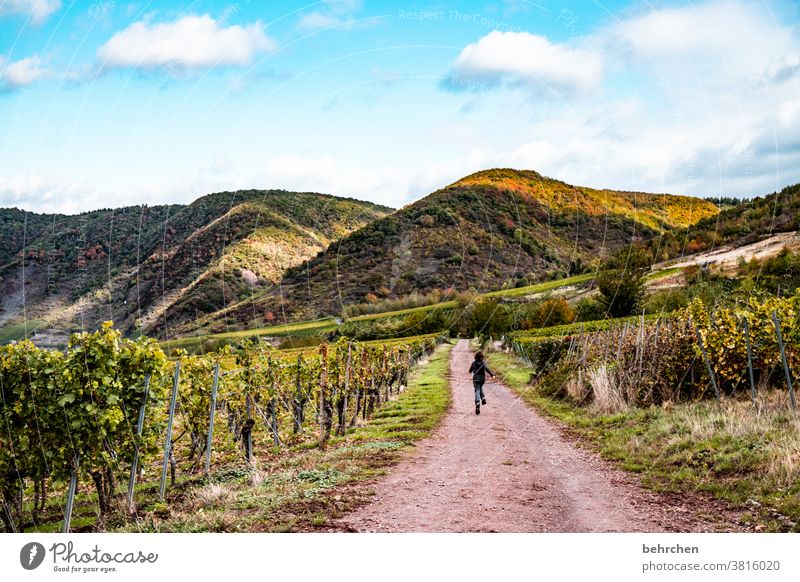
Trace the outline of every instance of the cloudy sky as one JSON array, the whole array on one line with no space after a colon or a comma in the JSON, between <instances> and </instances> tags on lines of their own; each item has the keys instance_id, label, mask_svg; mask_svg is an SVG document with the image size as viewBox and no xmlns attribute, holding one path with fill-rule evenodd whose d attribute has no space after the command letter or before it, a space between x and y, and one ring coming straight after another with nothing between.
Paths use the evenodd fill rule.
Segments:
<instances>
[{"instance_id":1,"label":"cloudy sky","mask_svg":"<svg viewBox=\"0 0 800 582\"><path fill-rule=\"evenodd\" d=\"M245 188L279 188L320 191L400 206L474 171L497 166L532 169L574 184L701 196L765 194L800 180L800 4L796 0L620 1L493 0L426 3L358 0L307 2L116 1L0 0L0 205L39 211L73 212L138 203L188 202L208 192Z\"/></svg>"}]
</instances>

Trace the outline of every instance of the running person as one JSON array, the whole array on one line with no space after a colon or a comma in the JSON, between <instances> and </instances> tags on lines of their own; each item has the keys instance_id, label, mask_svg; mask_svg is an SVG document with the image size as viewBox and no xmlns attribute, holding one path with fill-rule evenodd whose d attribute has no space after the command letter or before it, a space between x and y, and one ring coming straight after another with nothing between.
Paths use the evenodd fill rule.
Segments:
<instances>
[{"instance_id":1,"label":"running person","mask_svg":"<svg viewBox=\"0 0 800 582\"><path fill-rule=\"evenodd\" d=\"M483 352L476 352L475 358L470 367L469 372L473 374L473 381L475 396L475 413L479 416L481 404L486 404L483 388L485 381L485 374L487 373L494 378L495 374L489 369L485 362Z\"/></svg>"}]
</instances>

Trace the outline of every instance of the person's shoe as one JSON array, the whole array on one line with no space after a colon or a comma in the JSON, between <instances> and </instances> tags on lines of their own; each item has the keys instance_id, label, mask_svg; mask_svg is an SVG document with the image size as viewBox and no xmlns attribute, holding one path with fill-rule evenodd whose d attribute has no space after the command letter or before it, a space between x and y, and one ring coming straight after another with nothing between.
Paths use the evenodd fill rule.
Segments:
<instances>
[{"instance_id":1,"label":"person's shoe","mask_svg":"<svg viewBox=\"0 0 800 582\"><path fill-rule=\"evenodd\" d=\"M484 405L486 405L486 399L484 398L481 403Z\"/></svg>"},{"instance_id":2,"label":"person's shoe","mask_svg":"<svg viewBox=\"0 0 800 582\"><path fill-rule=\"evenodd\" d=\"M480 403L476 403L475 408L475 414L478 415L480 414Z\"/></svg>"}]
</instances>

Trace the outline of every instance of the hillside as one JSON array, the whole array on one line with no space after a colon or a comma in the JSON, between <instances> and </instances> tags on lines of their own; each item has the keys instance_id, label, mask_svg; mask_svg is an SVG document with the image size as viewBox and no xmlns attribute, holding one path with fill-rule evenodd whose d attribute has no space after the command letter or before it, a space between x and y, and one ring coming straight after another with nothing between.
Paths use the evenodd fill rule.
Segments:
<instances>
[{"instance_id":1,"label":"hillside","mask_svg":"<svg viewBox=\"0 0 800 582\"><path fill-rule=\"evenodd\" d=\"M754 243L762 238L773 234L800 230L800 184L796 184L766 196L753 199L723 210L716 216L707 217L683 230L668 233L660 240L650 242L650 246L657 258L663 260L701 252L732 244L737 246Z\"/></svg>"},{"instance_id":2,"label":"hillside","mask_svg":"<svg viewBox=\"0 0 800 582\"><path fill-rule=\"evenodd\" d=\"M278 314L289 319L308 319L339 313L344 305L450 288L483 291L498 289L507 283L524 283L581 271L585 266L634 241L644 242L669 230L680 229L717 213L717 207L707 201L681 196L610 191L574 186L527 171L500 169L475 173L343 238L316 257L288 270L278 290L269 291L197 322L205 332L266 325Z\"/></svg>"},{"instance_id":3,"label":"hillside","mask_svg":"<svg viewBox=\"0 0 800 582\"><path fill-rule=\"evenodd\" d=\"M104 319L113 319L127 334L139 330L163 335L165 325L184 324L277 283L288 268L314 256L335 240L386 214L390 209L365 202L312 193L252 190L209 194L188 205L141 206L91 212L75 216L31 214L15 209L0 209L0 227L4 234L0 250L0 332L5 327L7 340L14 338L13 330L26 319L29 330L46 328L60 332L93 327Z\"/></svg>"}]
</instances>

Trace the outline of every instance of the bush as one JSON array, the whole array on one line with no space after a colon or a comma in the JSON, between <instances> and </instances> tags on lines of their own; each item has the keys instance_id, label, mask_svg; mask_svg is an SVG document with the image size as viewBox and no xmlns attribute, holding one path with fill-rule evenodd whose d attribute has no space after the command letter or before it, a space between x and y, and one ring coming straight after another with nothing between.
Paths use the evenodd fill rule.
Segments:
<instances>
[{"instance_id":1,"label":"bush","mask_svg":"<svg viewBox=\"0 0 800 582\"><path fill-rule=\"evenodd\" d=\"M601 320L606 317L606 313L604 307L596 300L589 298L583 298L576 304L575 310L576 321L583 322Z\"/></svg>"},{"instance_id":2,"label":"bush","mask_svg":"<svg viewBox=\"0 0 800 582\"><path fill-rule=\"evenodd\" d=\"M644 305L644 309L647 314L670 313L687 307L689 303L689 298L686 292L682 289L670 289L652 293L647 299Z\"/></svg>"},{"instance_id":3,"label":"bush","mask_svg":"<svg viewBox=\"0 0 800 582\"><path fill-rule=\"evenodd\" d=\"M634 248L622 252L610 258L599 273L595 280L597 286L600 293L599 301L610 317L623 317L635 314L640 310L646 296L646 279L652 260L651 256L644 250Z\"/></svg>"},{"instance_id":4,"label":"bush","mask_svg":"<svg viewBox=\"0 0 800 582\"><path fill-rule=\"evenodd\" d=\"M572 308L564 298L560 297L550 297L539 303L531 315L522 320L520 327L524 329L540 328L544 327L560 325L571 323L575 320L575 314Z\"/></svg>"}]
</instances>

